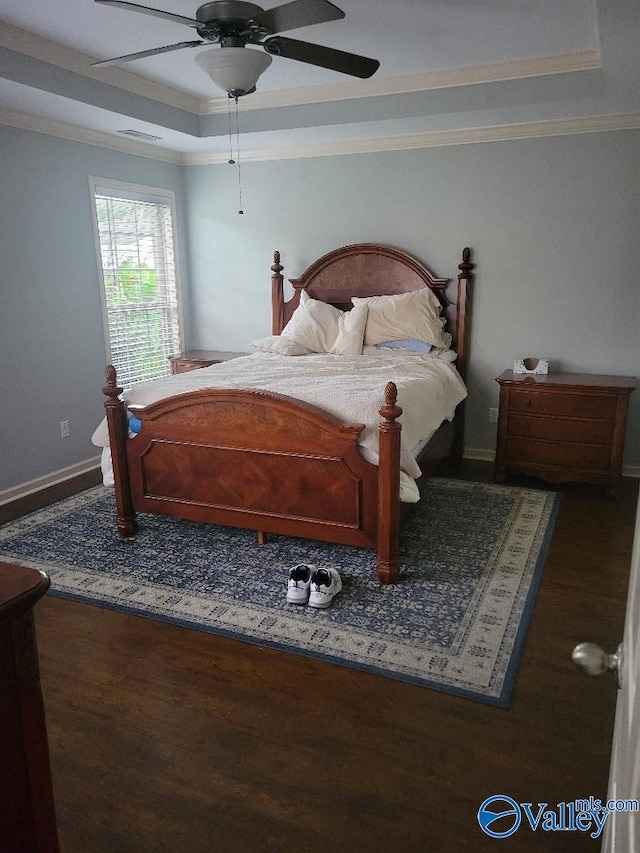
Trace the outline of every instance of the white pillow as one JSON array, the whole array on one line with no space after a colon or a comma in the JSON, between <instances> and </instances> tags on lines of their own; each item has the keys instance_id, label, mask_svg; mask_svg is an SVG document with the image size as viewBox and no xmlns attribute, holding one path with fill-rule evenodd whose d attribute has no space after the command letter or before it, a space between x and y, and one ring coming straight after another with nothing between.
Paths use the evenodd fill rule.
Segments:
<instances>
[{"instance_id":1,"label":"white pillow","mask_svg":"<svg viewBox=\"0 0 640 853\"><path fill-rule=\"evenodd\" d=\"M364 341L364 345L373 345L393 340L412 339L420 340L439 348L448 348L451 343L451 335L443 331L444 318L441 317L441 303L430 288L426 287L421 289L391 296L357 297L352 298L354 306L364 305L368 306L368 313Z\"/></svg>"},{"instance_id":2,"label":"white pillow","mask_svg":"<svg viewBox=\"0 0 640 853\"><path fill-rule=\"evenodd\" d=\"M368 309L366 305L355 306L351 311L343 311L327 303L313 299L303 290L300 295L300 304L281 333L300 346L317 353L330 353L338 355L352 355L361 354Z\"/></svg>"},{"instance_id":3,"label":"white pillow","mask_svg":"<svg viewBox=\"0 0 640 853\"><path fill-rule=\"evenodd\" d=\"M259 351L266 352L288 356L298 356L310 354L310 350L298 344L289 338L283 335L274 335L252 341L251 345Z\"/></svg>"}]
</instances>

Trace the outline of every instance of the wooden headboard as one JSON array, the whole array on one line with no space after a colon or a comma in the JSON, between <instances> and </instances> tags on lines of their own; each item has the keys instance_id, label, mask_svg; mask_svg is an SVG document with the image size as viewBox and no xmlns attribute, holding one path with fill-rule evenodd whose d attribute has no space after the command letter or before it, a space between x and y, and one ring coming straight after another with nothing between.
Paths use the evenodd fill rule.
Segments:
<instances>
[{"instance_id":1,"label":"wooden headboard","mask_svg":"<svg viewBox=\"0 0 640 853\"><path fill-rule=\"evenodd\" d=\"M295 290L291 300L284 301L282 266L279 251L274 252L274 263L272 267L272 334L280 334L298 306L301 290L305 289L312 298L327 302L346 311L352 307L351 298L399 294L428 286L436 293L443 307L447 330L452 334L452 347L458 353L457 368L464 379L468 357L470 314L470 300L473 265L470 261L470 248L464 248L459 266L457 301L453 303L448 300L446 292L450 279L437 277L429 269L406 252L390 246L372 243L361 243L346 246L329 252L310 265L300 277L289 279Z\"/></svg>"}]
</instances>

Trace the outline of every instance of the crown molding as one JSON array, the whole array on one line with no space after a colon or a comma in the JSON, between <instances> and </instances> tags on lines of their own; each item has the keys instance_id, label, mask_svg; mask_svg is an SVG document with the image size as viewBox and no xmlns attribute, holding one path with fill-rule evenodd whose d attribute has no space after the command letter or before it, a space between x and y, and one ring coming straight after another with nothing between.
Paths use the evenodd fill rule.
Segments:
<instances>
[{"instance_id":1,"label":"crown molding","mask_svg":"<svg viewBox=\"0 0 640 853\"><path fill-rule=\"evenodd\" d=\"M577 72L601 68L601 56L599 46L588 50L545 56L537 56L502 62L359 80L351 80L329 85L301 87L283 90L259 92L238 101L239 111L252 111L417 92L534 77ZM28 31L0 21L0 46L81 75L196 115L212 115L227 112L229 100L224 97L209 99L191 95L140 75L115 67L96 69L90 65L96 58Z\"/></svg>"},{"instance_id":2,"label":"crown molding","mask_svg":"<svg viewBox=\"0 0 640 853\"><path fill-rule=\"evenodd\" d=\"M92 145L129 154L140 156L176 165L182 165L183 155L179 152L107 133L92 130L61 121L21 112L0 106L0 124L68 140Z\"/></svg>"},{"instance_id":3,"label":"crown molding","mask_svg":"<svg viewBox=\"0 0 640 853\"><path fill-rule=\"evenodd\" d=\"M582 118L572 118L417 133L375 138L368 138L295 145L283 145L268 149L242 150L243 162L258 162L398 151L506 141L601 132L611 132L640 129L640 114L619 114ZM228 152L184 153L55 120L0 107L0 124L101 147L176 165L190 166L227 164Z\"/></svg>"},{"instance_id":4,"label":"crown molding","mask_svg":"<svg viewBox=\"0 0 640 853\"><path fill-rule=\"evenodd\" d=\"M356 99L376 97L506 81L511 80L592 70L601 68L601 54L599 48L565 54L531 57L524 59L377 78L359 81L347 81L330 85L305 87L276 91L257 92L248 97L239 99L238 104L239 111L250 111ZM224 97L201 101L200 111L202 115L225 113L228 109L228 99Z\"/></svg>"},{"instance_id":5,"label":"crown molding","mask_svg":"<svg viewBox=\"0 0 640 853\"><path fill-rule=\"evenodd\" d=\"M25 30L0 21L0 47L17 52L86 77L111 85L129 92L197 115L200 113L202 99L141 76L116 67L110 67L98 69L92 67L91 63L97 61L96 57L86 54Z\"/></svg>"},{"instance_id":6,"label":"crown molding","mask_svg":"<svg viewBox=\"0 0 640 853\"><path fill-rule=\"evenodd\" d=\"M640 114L630 114L550 120L536 122L436 131L377 138L366 138L342 141L281 146L271 149L242 150L242 163L274 160L310 158L399 151L483 143L509 141L555 136L640 129ZM181 163L186 166L223 164L228 162L228 156L225 152L183 154Z\"/></svg>"}]
</instances>

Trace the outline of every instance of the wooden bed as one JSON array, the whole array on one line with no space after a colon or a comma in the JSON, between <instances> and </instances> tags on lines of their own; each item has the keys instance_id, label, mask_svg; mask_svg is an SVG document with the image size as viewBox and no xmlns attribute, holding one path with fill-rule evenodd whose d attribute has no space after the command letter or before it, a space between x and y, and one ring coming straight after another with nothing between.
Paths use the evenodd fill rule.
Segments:
<instances>
[{"instance_id":1,"label":"wooden bed","mask_svg":"<svg viewBox=\"0 0 640 853\"><path fill-rule=\"evenodd\" d=\"M106 368L105 405L114 473L118 531L125 537L136 534L136 513L159 513L191 520L254 529L261 543L268 532L371 548L376 551L376 573L382 583L393 583L399 572L400 478L400 409L396 403L396 386L391 382L380 390L379 465L365 461L356 446L363 424L346 423L314 406L280 394L256 390L211 389L180 394L135 410L143 425L136 437L128 438L127 415L113 366ZM463 250L457 281L457 301L451 304L444 292L450 279L439 278L405 252L382 244L349 245L322 256L297 279L291 279L293 298L285 300L279 252L275 252L272 270L272 332L279 335L297 306L302 288L312 297L348 309L351 297L397 294L429 286L440 298L457 355L457 369L464 380L468 358L472 267L469 248ZM464 405L459 404L453 422L446 421L433 436L420 460L421 468L428 476L446 454L461 455L463 447Z\"/></svg>"}]
</instances>

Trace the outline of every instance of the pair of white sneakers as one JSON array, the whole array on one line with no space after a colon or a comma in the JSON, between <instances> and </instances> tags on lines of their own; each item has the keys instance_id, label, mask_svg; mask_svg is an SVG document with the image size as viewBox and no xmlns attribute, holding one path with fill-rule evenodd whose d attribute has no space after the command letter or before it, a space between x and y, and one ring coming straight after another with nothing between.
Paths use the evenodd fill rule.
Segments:
<instances>
[{"instance_id":1,"label":"pair of white sneakers","mask_svg":"<svg viewBox=\"0 0 640 853\"><path fill-rule=\"evenodd\" d=\"M323 609L329 607L333 599L342 589L342 582L339 572L333 568L317 568L311 565L299 564L290 569L289 573L286 599L288 603L302 605L307 604L312 607Z\"/></svg>"}]
</instances>

